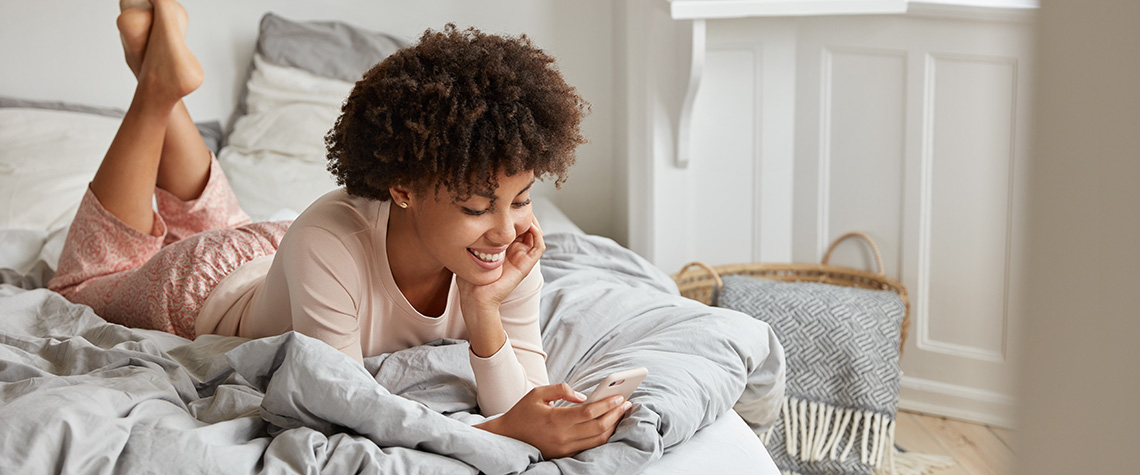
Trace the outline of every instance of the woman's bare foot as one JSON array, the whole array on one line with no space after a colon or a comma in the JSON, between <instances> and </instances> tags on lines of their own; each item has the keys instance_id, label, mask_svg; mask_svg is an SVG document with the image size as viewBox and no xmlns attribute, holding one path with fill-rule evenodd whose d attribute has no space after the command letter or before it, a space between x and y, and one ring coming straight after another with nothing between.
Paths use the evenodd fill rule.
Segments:
<instances>
[{"instance_id":1,"label":"woman's bare foot","mask_svg":"<svg viewBox=\"0 0 1140 475\"><path fill-rule=\"evenodd\" d=\"M139 85L138 91L157 100L167 100L174 103L200 86L204 79L204 74L201 66L184 41L188 16L184 8L174 0L151 0L153 7L153 19L138 73Z\"/></svg>"},{"instance_id":2,"label":"woman's bare foot","mask_svg":"<svg viewBox=\"0 0 1140 475\"><path fill-rule=\"evenodd\" d=\"M153 20L153 6L149 0L120 0L121 13L117 20L117 26L119 30L127 64L136 77L138 76L145 53ZM183 9L179 21L181 31L185 32L188 24L188 17Z\"/></svg>"},{"instance_id":3,"label":"woman's bare foot","mask_svg":"<svg viewBox=\"0 0 1140 475\"><path fill-rule=\"evenodd\" d=\"M148 0L143 0L147 8L139 8L136 4L128 5L128 1L121 2L122 11L116 21L124 51L126 62L137 79L141 68L142 61L145 56L146 46L150 35L150 31L153 20L153 11Z\"/></svg>"}]
</instances>

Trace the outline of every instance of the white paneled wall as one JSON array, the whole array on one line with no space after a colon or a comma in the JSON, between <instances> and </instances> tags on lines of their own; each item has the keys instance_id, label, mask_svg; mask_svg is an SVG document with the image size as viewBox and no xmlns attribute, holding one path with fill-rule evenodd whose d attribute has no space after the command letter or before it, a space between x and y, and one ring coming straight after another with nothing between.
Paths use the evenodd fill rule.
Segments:
<instances>
[{"instance_id":1,"label":"white paneled wall","mask_svg":"<svg viewBox=\"0 0 1140 475\"><path fill-rule=\"evenodd\" d=\"M705 55L696 67L700 86L692 107L688 167L678 167L672 158L675 130L662 130L654 115L641 116L652 133L644 163L631 151L630 175L646 177L646 190L631 182L631 209L645 214L631 220L630 235L637 236L639 225L651 230L649 240L631 239L631 246L669 272L694 259L714 264L749 262L818 262L833 239L853 229L870 234L882 252L884 272L909 287L912 306L912 326L903 362L902 407L1003 425L1012 425L1014 347L1010 329L1020 321L1016 268L1023 238L1025 171L1027 156L1032 10L969 8L913 8L909 14L706 20ZM868 269L875 267L871 252L856 243L844 243L830 263ZM649 94L641 107L669 111L677 96ZM646 22L655 35L687 28L686 20ZM628 66L653 74L681 65L658 59ZM652 57L653 44L632 44L631 51L641 47ZM634 108L626 120L637 126L639 118Z\"/></svg>"},{"instance_id":2,"label":"white paneled wall","mask_svg":"<svg viewBox=\"0 0 1140 475\"><path fill-rule=\"evenodd\" d=\"M912 296L912 337L903 360L903 407L1006 425L1012 424L1014 365L1010 328L1019 318L1011 303L1018 277L1012 271L1023 238L1025 161L1027 156L1031 25L1026 17L1004 17L1000 22L911 16L814 19L800 23L798 72L795 213L795 258L804 261L815 261L830 240L851 229L867 231L883 250L885 272L906 284ZM866 268L866 253L850 246L832 262Z\"/></svg>"},{"instance_id":3,"label":"white paneled wall","mask_svg":"<svg viewBox=\"0 0 1140 475\"><path fill-rule=\"evenodd\" d=\"M710 262L725 263L737 260L741 254L751 254L760 234L752 219L739 219L757 215L758 208L754 193L760 165L755 158L758 92L754 79L759 60L756 48L744 47L709 51L705 60L705 75L692 114L693 131L688 178L691 193L686 202L690 225L687 229L692 254ZM717 229L717 233L704 233L709 229Z\"/></svg>"}]
</instances>

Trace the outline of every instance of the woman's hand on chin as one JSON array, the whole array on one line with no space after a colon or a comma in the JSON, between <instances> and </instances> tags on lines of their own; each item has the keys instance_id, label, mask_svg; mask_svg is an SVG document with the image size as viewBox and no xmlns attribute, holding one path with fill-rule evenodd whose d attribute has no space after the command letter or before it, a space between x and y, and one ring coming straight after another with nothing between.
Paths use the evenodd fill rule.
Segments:
<instances>
[{"instance_id":1,"label":"woman's hand on chin","mask_svg":"<svg viewBox=\"0 0 1140 475\"><path fill-rule=\"evenodd\" d=\"M503 415L475 426L487 431L525 442L539 449L545 459L573 456L580 452L603 444L612 436L618 423L632 405L617 395L591 404L568 407L554 407L550 405L553 401L564 400L577 403L584 402L585 396L575 392L565 383L534 388Z\"/></svg>"},{"instance_id":2,"label":"woman's hand on chin","mask_svg":"<svg viewBox=\"0 0 1140 475\"><path fill-rule=\"evenodd\" d=\"M541 229L536 220L532 220L531 226L514 240L506 249L500 277L495 281L481 285L475 285L460 278L458 283L464 314L470 309L473 311L497 309L531 271L546 249Z\"/></svg>"}]
</instances>

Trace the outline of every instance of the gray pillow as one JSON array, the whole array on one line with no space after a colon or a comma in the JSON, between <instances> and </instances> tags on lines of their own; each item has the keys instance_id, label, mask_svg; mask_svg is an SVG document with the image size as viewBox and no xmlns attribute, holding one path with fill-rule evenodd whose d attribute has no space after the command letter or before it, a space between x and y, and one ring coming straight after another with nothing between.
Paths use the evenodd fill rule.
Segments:
<instances>
[{"instance_id":1,"label":"gray pillow","mask_svg":"<svg viewBox=\"0 0 1140 475\"><path fill-rule=\"evenodd\" d=\"M41 109L68 111L80 112L111 117L122 117L125 112L121 109L76 104L60 101L42 101L0 96L0 108L18 108Z\"/></svg>"},{"instance_id":2,"label":"gray pillow","mask_svg":"<svg viewBox=\"0 0 1140 475\"><path fill-rule=\"evenodd\" d=\"M321 76L352 82L358 81L366 71L406 44L403 40L387 34L365 30L342 22L324 21L297 22L279 16L273 13L266 13L261 20L257 49L264 59L279 65L299 68Z\"/></svg>"},{"instance_id":3,"label":"gray pillow","mask_svg":"<svg viewBox=\"0 0 1140 475\"><path fill-rule=\"evenodd\" d=\"M67 111L85 113L110 117L121 117L125 114L124 110L116 108L102 107L71 103L62 101L52 101L34 100L0 96L0 108L18 108L41 109ZM220 150L220 146L224 136L221 125L218 121L208 121L195 123L207 147L216 154Z\"/></svg>"}]
</instances>

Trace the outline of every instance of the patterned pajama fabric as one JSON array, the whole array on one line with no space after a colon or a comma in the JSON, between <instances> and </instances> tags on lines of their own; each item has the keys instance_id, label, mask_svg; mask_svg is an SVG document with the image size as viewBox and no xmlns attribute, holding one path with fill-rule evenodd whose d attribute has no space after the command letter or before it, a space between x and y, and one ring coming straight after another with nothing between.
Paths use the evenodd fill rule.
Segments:
<instances>
[{"instance_id":1,"label":"patterned pajama fabric","mask_svg":"<svg viewBox=\"0 0 1140 475\"><path fill-rule=\"evenodd\" d=\"M161 330L187 338L194 338L194 322L205 299L224 277L246 262L275 252L290 222L270 222L250 223L250 217L240 208L216 159L212 159L209 181L198 199L186 202L161 189L155 189L157 208L153 235L140 232L121 221L105 209L91 191L87 191L68 233L55 277L49 283L49 288L60 293L73 302L87 305L107 321L131 327Z\"/></svg>"}]
</instances>

